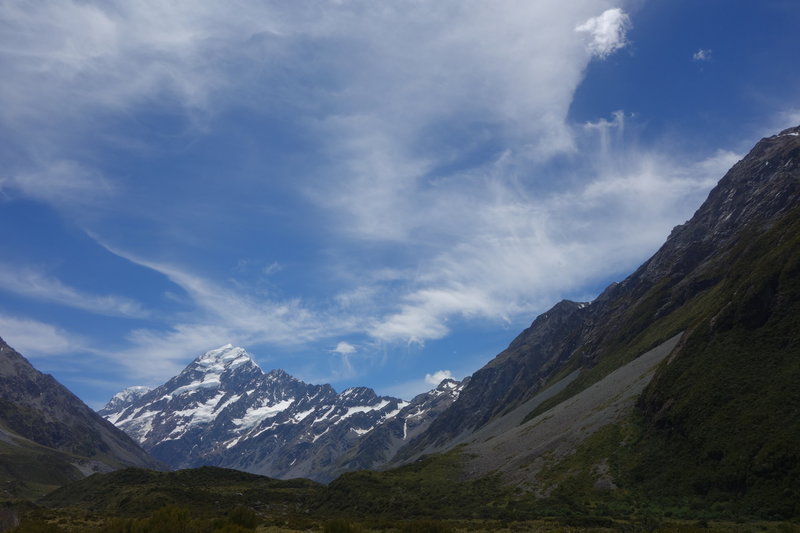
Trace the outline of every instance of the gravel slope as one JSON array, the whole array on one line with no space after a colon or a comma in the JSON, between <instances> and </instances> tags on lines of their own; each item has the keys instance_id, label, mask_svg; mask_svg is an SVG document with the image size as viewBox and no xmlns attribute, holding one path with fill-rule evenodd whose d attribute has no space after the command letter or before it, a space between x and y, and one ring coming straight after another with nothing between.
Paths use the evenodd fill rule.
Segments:
<instances>
[{"instance_id":1,"label":"gravel slope","mask_svg":"<svg viewBox=\"0 0 800 533\"><path fill-rule=\"evenodd\" d=\"M656 367L673 351L682 336L677 335L613 372L592 386L522 425L518 423L537 405L557 392L577 375L572 374L508 414L472 435L464 450L464 456L468 458L465 470L469 477L480 477L499 472L508 483L535 488L537 473L547 461L572 453L581 442L601 428L620 419L630 411L636 399L653 377Z\"/></svg>"}]
</instances>

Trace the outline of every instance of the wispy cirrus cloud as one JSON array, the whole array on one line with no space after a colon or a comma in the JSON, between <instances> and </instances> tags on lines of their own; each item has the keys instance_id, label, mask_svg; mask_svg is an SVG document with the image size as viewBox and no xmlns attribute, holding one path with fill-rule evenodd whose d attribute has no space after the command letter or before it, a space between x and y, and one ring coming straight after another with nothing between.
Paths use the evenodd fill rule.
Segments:
<instances>
[{"instance_id":1,"label":"wispy cirrus cloud","mask_svg":"<svg viewBox=\"0 0 800 533\"><path fill-rule=\"evenodd\" d=\"M8 344L27 357L33 358L62 355L71 352L84 350L86 345L85 339L55 326L32 319L8 315L0 314L0 329L3 333L3 338Z\"/></svg>"},{"instance_id":2,"label":"wispy cirrus cloud","mask_svg":"<svg viewBox=\"0 0 800 533\"><path fill-rule=\"evenodd\" d=\"M437 253L406 278L406 291L394 310L384 313L370 325L369 334L381 342L423 342L448 336L453 321L478 318L504 322L545 309L566 294L571 294L613 272L624 272L663 242L672 226L688 218L716 182L741 156L722 150L707 158L688 162L657 152L649 152L625 147L624 134L616 135L624 126L624 114L616 114L613 120L584 126L582 151L587 157L562 179L573 185L546 193L530 191L511 182L489 181L471 191L468 186L442 192L441 216L454 220L463 231L449 235L449 245L438 246ZM574 178L584 175L592 176L586 180Z\"/></svg>"},{"instance_id":3,"label":"wispy cirrus cloud","mask_svg":"<svg viewBox=\"0 0 800 533\"><path fill-rule=\"evenodd\" d=\"M247 289L233 285L223 285L171 264L146 259L108 244L97 236L93 235L96 241L112 253L133 263L159 273L167 278L184 292L192 303L192 311L164 319L162 329L142 328L131 331L127 338L131 344L127 349L106 354L120 363L129 367L134 374L149 382L158 377L177 372L191 359L212 347L231 342L245 346L264 343L283 346L298 346L358 330L360 317L336 314L307 307L299 299L283 300L271 300L264 296L255 297L247 293ZM336 348L346 355L348 348L355 349L350 343L340 342Z\"/></svg>"},{"instance_id":4,"label":"wispy cirrus cloud","mask_svg":"<svg viewBox=\"0 0 800 533\"><path fill-rule=\"evenodd\" d=\"M100 201L108 200L114 193L114 184L104 177L99 172L74 161L61 159L46 162L44 166L35 167L0 177L0 193L20 195L67 208L85 209Z\"/></svg>"},{"instance_id":5,"label":"wispy cirrus cloud","mask_svg":"<svg viewBox=\"0 0 800 533\"><path fill-rule=\"evenodd\" d=\"M19 265L0 262L0 289L15 294L68 307L102 315L135 318L147 318L151 313L140 303L127 297L116 295L98 295L69 286L56 278L38 269Z\"/></svg>"},{"instance_id":6,"label":"wispy cirrus cloud","mask_svg":"<svg viewBox=\"0 0 800 533\"><path fill-rule=\"evenodd\" d=\"M418 343L443 338L462 320L526 321L561 297L581 291L599 277L630 267L684 218L731 161L732 154L720 153L694 163L640 148L627 137L624 111L588 124L571 124L568 117L575 92L593 58L604 59L627 46L631 21L624 8L605 0L374 2L201 2L10 2L0 7L0 55L5 69L0 81L0 129L15 152L13 170L1 177L0 188L64 209L113 253L171 280L187 305L181 313L162 317L163 327L130 330L127 347L109 354L143 377L168 376L199 353L225 342L299 347L324 340L323 356L341 361L341 375L357 375L356 366L391 343ZM98 296L69 287L39 272L0 272L0 286L26 296L61 303L76 301L91 311L137 317L147 313L132 298ZM277 251L238 266L242 273L260 269L281 291L263 291L200 271L197 262L222 263L232 257L254 257L263 247ZM245 170L203 159L202 165L154 158L172 142L178 159L200 159L219 142ZM297 219L317 232L312 242L281 236L304 224L285 223L282 210L299 212ZM279 151L301 150L283 169L261 151L277 141ZM261 127L242 130L226 121L230 113ZM120 151L133 158L107 166L105 154ZM327 288L316 295L302 293L313 281ZM298 148L282 138L300 138ZM99 215L83 222L87 209Z\"/></svg>"}]
</instances>

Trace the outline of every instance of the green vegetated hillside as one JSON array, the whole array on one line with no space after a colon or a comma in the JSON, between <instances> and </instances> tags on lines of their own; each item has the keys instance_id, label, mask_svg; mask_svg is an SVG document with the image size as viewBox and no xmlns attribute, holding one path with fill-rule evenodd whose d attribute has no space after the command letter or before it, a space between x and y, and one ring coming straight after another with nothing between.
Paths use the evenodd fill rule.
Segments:
<instances>
[{"instance_id":1,"label":"green vegetated hillside","mask_svg":"<svg viewBox=\"0 0 800 533\"><path fill-rule=\"evenodd\" d=\"M233 470L214 467L202 467L174 472L159 472L136 468L128 468L105 474L98 474L59 489L42 498L39 503L48 507L80 507L96 513L124 516L135 516L154 511L164 506L189 506L196 515L212 516L223 510L239 505L261 508L268 511L288 506L307 507L323 486L311 481L301 479L284 481Z\"/></svg>"},{"instance_id":2,"label":"green vegetated hillside","mask_svg":"<svg viewBox=\"0 0 800 533\"><path fill-rule=\"evenodd\" d=\"M638 402L636 414L641 436L632 446L626 468L632 486L653 497L700 499L707 505L724 512L780 518L800 515L800 316L800 211L796 210L764 235L753 235L743 239L731 255L732 263L724 280L698 300L705 312L695 321L675 359L663 367Z\"/></svg>"},{"instance_id":3,"label":"green vegetated hillside","mask_svg":"<svg viewBox=\"0 0 800 533\"><path fill-rule=\"evenodd\" d=\"M590 436L571 456L549 462L539 476L539 483L553 489L533 506L557 514L673 518L782 520L800 517L800 391L797 386L800 381L800 210L794 210L766 233L747 235L733 248L726 261L714 263L703 275L714 283L678 308L655 322L630 341L629 346L685 330L683 339L670 357L663 362L629 415ZM585 379L549 403L559 403L592 381ZM583 375L596 378L609 369L598 365ZM547 403L531 414L540 416L548 411Z\"/></svg>"},{"instance_id":4,"label":"green vegetated hillside","mask_svg":"<svg viewBox=\"0 0 800 533\"><path fill-rule=\"evenodd\" d=\"M8 497L36 498L70 482L84 477L78 465L87 462L85 458L49 448L4 431L0 427L0 433L4 438L0 439L0 490L3 496Z\"/></svg>"}]
</instances>

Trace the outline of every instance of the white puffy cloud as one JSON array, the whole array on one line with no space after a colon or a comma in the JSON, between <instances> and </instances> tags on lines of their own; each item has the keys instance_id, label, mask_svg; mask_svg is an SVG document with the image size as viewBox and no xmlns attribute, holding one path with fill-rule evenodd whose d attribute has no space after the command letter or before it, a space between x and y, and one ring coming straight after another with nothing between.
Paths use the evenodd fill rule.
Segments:
<instances>
[{"instance_id":1,"label":"white puffy cloud","mask_svg":"<svg viewBox=\"0 0 800 533\"><path fill-rule=\"evenodd\" d=\"M587 46L592 55L601 59L605 59L615 52L625 47L628 43L626 35L631 26L631 21L629 15L619 8L610 8L598 16L590 18L583 23L575 27L575 31L588 34L590 40Z\"/></svg>"},{"instance_id":2,"label":"white puffy cloud","mask_svg":"<svg viewBox=\"0 0 800 533\"><path fill-rule=\"evenodd\" d=\"M345 341L340 341L337 345L332 351L341 355L348 355L352 354L356 352L356 348L351 344Z\"/></svg>"},{"instance_id":3,"label":"white puffy cloud","mask_svg":"<svg viewBox=\"0 0 800 533\"><path fill-rule=\"evenodd\" d=\"M712 57L712 49L700 49L694 53L692 57L693 61L710 61Z\"/></svg>"},{"instance_id":4,"label":"white puffy cloud","mask_svg":"<svg viewBox=\"0 0 800 533\"><path fill-rule=\"evenodd\" d=\"M426 383L435 386L439 385L443 380L448 379L454 379L450 370L440 370L430 374L426 374L425 379Z\"/></svg>"}]
</instances>

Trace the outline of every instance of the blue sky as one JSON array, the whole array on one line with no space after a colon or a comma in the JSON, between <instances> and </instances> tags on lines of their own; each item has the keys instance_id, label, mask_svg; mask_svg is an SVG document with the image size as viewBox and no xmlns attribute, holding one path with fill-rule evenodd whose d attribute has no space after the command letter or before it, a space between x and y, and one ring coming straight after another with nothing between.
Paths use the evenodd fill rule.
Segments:
<instances>
[{"instance_id":1,"label":"blue sky","mask_svg":"<svg viewBox=\"0 0 800 533\"><path fill-rule=\"evenodd\" d=\"M0 335L44 371L51 373L95 408L126 385L162 383L203 352L229 342L247 348L265 370L279 367L308 382L330 382L339 390L356 384L408 398L448 375L460 378L483 366L539 314L561 299L592 300L610 281L622 279L659 247L673 226L688 219L720 177L759 138L800 123L799 6L796 1L496 1L119 2L7 0L0 7Z\"/></svg>"}]
</instances>

